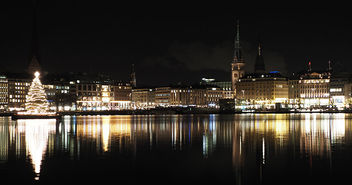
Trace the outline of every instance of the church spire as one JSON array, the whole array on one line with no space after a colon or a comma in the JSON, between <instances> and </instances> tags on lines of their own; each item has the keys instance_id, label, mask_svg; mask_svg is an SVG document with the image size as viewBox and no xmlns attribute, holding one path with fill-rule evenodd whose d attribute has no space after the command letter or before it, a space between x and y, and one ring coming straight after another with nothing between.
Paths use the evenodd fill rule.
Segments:
<instances>
[{"instance_id":1,"label":"church spire","mask_svg":"<svg viewBox=\"0 0 352 185\"><path fill-rule=\"evenodd\" d=\"M29 61L30 61L28 68L28 70L27 70L29 74L34 74L34 72L39 71L41 71L41 67L39 61L39 57L38 40L37 21L37 6L38 2L39 1L35 0L33 2L33 22L31 46L30 51L31 49Z\"/></svg>"},{"instance_id":2,"label":"church spire","mask_svg":"<svg viewBox=\"0 0 352 185\"><path fill-rule=\"evenodd\" d=\"M136 81L136 75L134 67L134 65L133 63L131 67L130 82L131 86L134 88L137 86Z\"/></svg>"},{"instance_id":3,"label":"church spire","mask_svg":"<svg viewBox=\"0 0 352 185\"><path fill-rule=\"evenodd\" d=\"M236 33L235 40L234 57L234 63L243 63L242 52L241 53L240 37L240 26L239 19L237 19L236 22Z\"/></svg>"},{"instance_id":4,"label":"church spire","mask_svg":"<svg viewBox=\"0 0 352 185\"><path fill-rule=\"evenodd\" d=\"M244 67L245 69L245 63L242 54L240 42L240 28L239 19L237 19L236 22L236 33L235 40L234 45L235 43L234 50L234 58L232 63L231 64L231 70L232 88L234 97L236 97L236 85L240 78L244 77L245 73Z\"/></svg>"},{"instance_id":5,"label":"church spire","mask_svg":"<svg viewBox=\"0 0 352 185\"><path fill-rule=\"evenodd\" d=\"M255 64L255 73L265 73L265 65L263 55L263 49L262 44L259 37L258 42L258 52Z\"/></svg>"},{"instance_id":6,"label":"church spire","mask_svg":"<svg viewBox=\"0 0 352 185\"><path fill-rule=\"evenodd\" d=\"M333 70L331 61L329 59L328 64L328 71L331 72Z\"/></svg>"},{"instance_id":7,"label":"church spire","mask_svg":"<svg viewBox=\"0 0 352 185\"><path fill-rule=\"evenodd\" d=\"M308 66L308 72L311 72L312 70L312 65L311 61L309 61Z\"/></svg>"}]
</instances>

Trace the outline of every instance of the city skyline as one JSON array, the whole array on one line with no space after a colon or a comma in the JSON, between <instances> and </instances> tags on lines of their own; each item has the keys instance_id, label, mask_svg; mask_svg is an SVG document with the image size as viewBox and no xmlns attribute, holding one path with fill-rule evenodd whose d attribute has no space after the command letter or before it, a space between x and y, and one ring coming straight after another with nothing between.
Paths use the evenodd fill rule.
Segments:
<instances>
[{"instance_id":1,"label":"city skyline","mask_svg":"<svg viewBox=\"0 0 352 185\"><path fill-rule=\"evenodd\" d=\"M335 70L348 69L350 57L348 50L348 45L352 38L347 35L352 26L342 14L324 15L324 10L287 9L286 11L275 9L269 9L259 10L249 13L243 10L235 13L219 16L157 16L153 15L145 16L121 16L117 13L107 4L98 4L95 13L89 11L93 4L76 2L70 4L66 2L54 3L40 1L37 8L38 44L41 64L44 70L50 73L61 72L70 72L109 73L116 79L129 81L131 65L135 63L135 68L138 84L145 85L166 85L179 82L199 82L202 77L213 78L222 81L231 81L230 65L233 59L236 18L240 18L241 30L241 44L243 48L243 54L247 65L246 72L252 72L257 52L258 34L260 34L267 71L275 70L287 75L293 72L306 70L308 62L312 62L313 69L326 69L328 61L332 61ZM5 55L0 56L1 68L8 71L23 72L27 69L31 50L31 44L33 25L33 5L30 1L16 8L10 8L2 12L4 24L1 49ZM65 14L56 14L64 10Z\"/></svg>"}]
</instances>

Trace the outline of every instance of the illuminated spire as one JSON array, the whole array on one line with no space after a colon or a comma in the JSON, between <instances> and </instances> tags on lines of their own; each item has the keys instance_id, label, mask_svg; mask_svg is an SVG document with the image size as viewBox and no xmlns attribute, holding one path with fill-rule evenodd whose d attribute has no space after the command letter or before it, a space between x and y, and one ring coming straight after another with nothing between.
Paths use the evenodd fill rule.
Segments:
<instances>
[{"instance_id":1,"label":"illuminated spire","mask_svg":"<svg viewBox=\"0 0 352 185\"><path fill-rule=\"evenodd\" d=\"M312 71L311 62L312 61L309 61L308 66L308 72L311 72Z\"/></svg>"},{"instance_id":2,"label":"illuminated spire","mask_svg":"<svg viewBox=\"0 0 352 185\"><path fill-rule=\"evenodd\" d=\"M237 19L236 22L236 34L235 41L234 58L234 63L243 63L242 52L241 53L240 38L240 26L239 19Z\"/></svg>"}]
</instances>

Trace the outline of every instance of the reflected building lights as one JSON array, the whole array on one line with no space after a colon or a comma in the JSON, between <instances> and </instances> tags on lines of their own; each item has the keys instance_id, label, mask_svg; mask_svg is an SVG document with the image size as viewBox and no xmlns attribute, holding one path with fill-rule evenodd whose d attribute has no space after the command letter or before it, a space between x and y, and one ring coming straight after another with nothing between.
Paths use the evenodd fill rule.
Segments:
<instances>
[{"instance_id":1,"label":"reflected building lights","mask_svg":"<svg viewBox=\"0 0 352 185\"><path fill-rule=\"evenodd\" d=\"M102 129L103 151L106 152L108 151L109 140L110 134L110 117L108 116L103 116L102 119Z\"/></svg>"},{"instance_id":2,"label":"reflected building lights","mask_svg":"<svg viewBox=\"0 0 352 185\"><path fill-rule=\"evenodd\" d=\"M41 171L41 165L45 155L49 160L54 150L66 152L70 155L69 159L76 160L89 153L94 152L98 155L103 155L108 152L129 152L135 157L144 152L151 152L158 147L172 152L186 150L190 147L205 159L210 160L215 156L216 152L225 150L232 154L232 161L236 179L243 179L245 172L243 170L247 164L253 164L253 160L263 171L265 166L270 166L274 155L280 155L291 156L286 154L292 151L300 153L293 156L302 159L330 159L332 147L346 142L345 137L352 137L351 120L343 114L303 114L263 115L249 114L247 115L233 115L190 116L186 115L112 116L74 116L65 118L61 123L56 124L55 120L42 123L35 120L4 121L0 122L0 160L8 160L9 153L13 153L19 158L26 156L30 158L35 173L39 175ZM257 155L248 155L253 153Z\"/></svg>"}]
</instances>

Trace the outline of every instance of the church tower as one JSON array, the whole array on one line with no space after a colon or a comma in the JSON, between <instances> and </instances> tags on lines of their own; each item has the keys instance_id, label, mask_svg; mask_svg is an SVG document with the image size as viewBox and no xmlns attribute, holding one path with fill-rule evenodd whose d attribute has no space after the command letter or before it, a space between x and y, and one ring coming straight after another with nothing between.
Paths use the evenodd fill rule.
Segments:
<instances>
[{"instance_id":1,"label":"church tower","mask_svg":"<svg viewBox=\"0 0 352 185\"><path fill-rule=\"evenodd\" d=\"M136 81L136 75L134 67L134 64L132 64L130 78L130 83L133 89L134 88L137 86Z\"/></svg>"},{"instance_id":2,"label":"church tower","mask_svg":"<svg viewBox=\"0 0 352 185\"><path fill-rule=\"evenodd\" d=\"M239 79L243 77L245 73L244 69L245 65L242 54L240 42L240 28L239 21L237 18L237 25L235 41L234 56L233 62L231 64L232 83L232 89L234 93L235 98L236 96L236 83L237 83Z\"/></svg>"},{"instance_id":3,"label":"church tower","mask_svg":"<svg viewBox=\"0 0 352 185\"><path fill-rule=\"evenodd\" d=\"M29 61L29 65L27 71L30 75L32 75L37 71L41 72L41 67L39 61L38 41L37 24L37 2L38 1L34 0L33 17L33 26L31 46L31 51Z\"/></svg>"},{"instance_id":4,"label":"church tower","mask_svg":"<svg viewBox=\"0 0 352 185\"><path fill-rule=\"evenodd\" d=\"M255 70L254 68L255 73L261 74L265 73L265 65L263 55L263 49L262 44L260 40L259 38L258 51L255 63Z\"/></svg>"}]
</instances>

